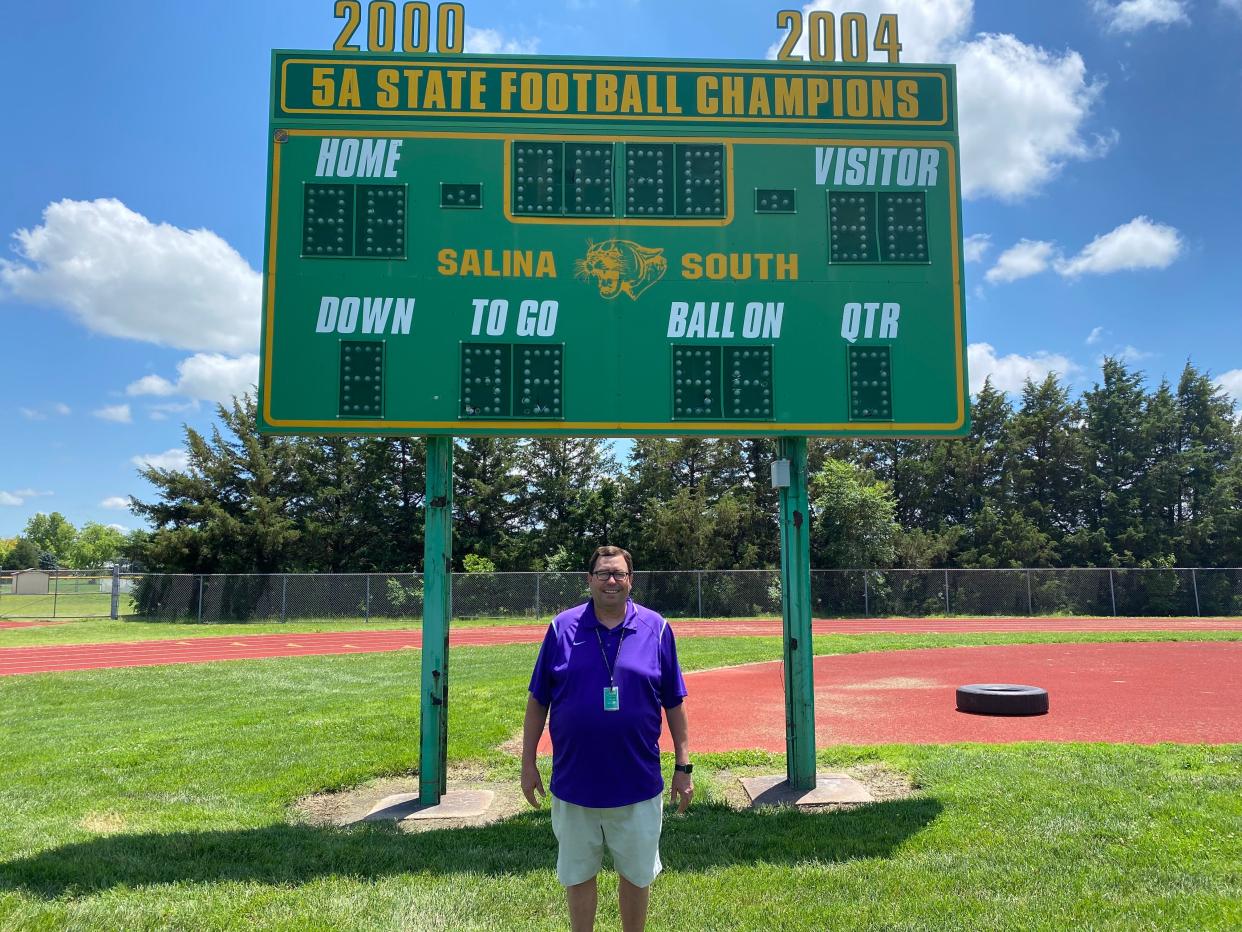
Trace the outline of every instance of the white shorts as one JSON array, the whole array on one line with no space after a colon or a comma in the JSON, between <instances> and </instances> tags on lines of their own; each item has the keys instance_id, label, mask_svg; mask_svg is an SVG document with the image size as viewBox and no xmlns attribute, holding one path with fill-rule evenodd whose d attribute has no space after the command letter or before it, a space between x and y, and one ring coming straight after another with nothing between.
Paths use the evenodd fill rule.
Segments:
<instances>
[{"instance_id":1,"label":"white shorts","mask_svg":"<svg viewBox=\"0 0 1242 932\"><path fill-rule=\"evenodd\" d=\"M648 887L662 870L659 852L663 813L663 793L648 800L620 807L594 808L578 806L553 796L551 810L553 831L559 843L557 874L560 884L569 887L589 880L600 872L605 845L610 852L617 872L636 887Z\"/></svg>"}]
</instances>

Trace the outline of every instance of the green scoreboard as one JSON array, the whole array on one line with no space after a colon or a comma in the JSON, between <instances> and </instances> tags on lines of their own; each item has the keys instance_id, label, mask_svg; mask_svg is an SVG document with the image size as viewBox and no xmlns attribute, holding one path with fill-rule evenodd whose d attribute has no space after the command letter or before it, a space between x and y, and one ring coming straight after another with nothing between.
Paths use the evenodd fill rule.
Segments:
<instances>
[{"instance_id":1,"label":"green scoreboard","mask_svg":"<svg viewBox=\"0 0 1242 932\"><path fill-rule=\"evenodd\" d=\"M273 59L259 427L272 433L373 434L959 436L969 431L955 81L951 66L731 62L275 51Z\"/></svg>"}]
</instances>

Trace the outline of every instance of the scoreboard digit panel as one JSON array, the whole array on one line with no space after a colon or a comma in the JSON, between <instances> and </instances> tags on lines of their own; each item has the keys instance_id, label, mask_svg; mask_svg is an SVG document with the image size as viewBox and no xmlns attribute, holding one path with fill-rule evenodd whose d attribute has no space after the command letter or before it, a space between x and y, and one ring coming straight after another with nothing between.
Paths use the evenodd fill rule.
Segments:
<instances>
[{"instance_id":1,"label":"scoreboard digit panel","mask_svg":"<svg viewBox=\"0 0 1242 932\"><path fill-rule=\"evenodd\" d=\"M554 112L546 74L536 114L521 111L523 72L505 59L481 59L476 69L461 68L459 109L450 113L356 113L350 121L336 119L341 100L324 97L324 120L282 111L285 100L303 99L281 83L296 53L275 53L259 429L277 433L364 434L956 436L968 431L957 139L951 125L916 118L951 114L952 104L915 109L905 125L896 117L853 125L847 96L836 119L831 103L772 125L754 125L764 114L694 119L726 105L730 64L686 66L635 86L649 93L622 114L627 68L653 70L654 65L582 59L566 70L568 92L616 76L615 114ZM516 73L512 113L498 113L510 69ZM773 70L809 81L825 69L783 67ZM760 63L748 63L747 79L777 81ZM392 56L393 67L415 62L434 74L424 57ZM734 109L755 103L738 91Z\"/></svg>"}]
</instances>

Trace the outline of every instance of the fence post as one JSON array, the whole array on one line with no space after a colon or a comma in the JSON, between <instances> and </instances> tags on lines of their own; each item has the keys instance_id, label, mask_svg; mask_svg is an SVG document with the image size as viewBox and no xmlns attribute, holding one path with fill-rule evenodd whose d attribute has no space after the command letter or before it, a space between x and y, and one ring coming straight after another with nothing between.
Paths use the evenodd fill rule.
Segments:
<instances>
[{"instance_id":1,"label":"fence post","mask_svg":"<svg viewBox=\"0 0 1242 932\"><path fill-rule=\"evenodd\" d=\"M369 612L371 596L370 593L370 574L368 573L365 577L365 590L364 613L364 623L369 623Z\"/></svg>"},{"instance_id":2,"label":"fence post","mask_svg":"<svg viewBox=\"0 0 1242 932\"><path fill-rule=\"evenodd\" d=\"M287 620L287 574L282 574L281 612L281 623L285 623Z\"/></svg>"},{"instance_id":3,"label":"fence post","mask_svg":"<svg viewBox=\"0 0 1242 932\"><path fill-rule=\"evenodd\" d=\"M114 564L112 568L111 602L110 607L110 618L113 620L119 620L119 614L120 575L119 564Z\"/></svg>"},{"instance_id":4,"label":"fence post","mask_svg":"<svg viewBox=\"0 0 1242 932\"><path fill-rule=\"evenodd\" d=\"M540 586L542 572L536 572L535 589L535 606L534 615L537 622L540 616L540 603L541 599Z\"/></svg>"},{"instance_id":5,"label":"fence post","mask_svg":"<svg viewBox=\"0 0 1242 932\"><path fill-rule=\"evenodd\" d=\"M1199 596L1197 588L1197 582L1196 571L1193 567L1191 570L1192 578L1192 585L1194 593L1196 608L1196 615L1197 617L1201 616L1201 612Z\"/></svg>"},{"instance_id":6,"label":"fence post","mask_svg":"<svg viewBox=\"0 0 1242 932\"><path fill-rule=\"evenodd\" d=\"M950 614L949 591L949 572L947 568L944 571L944 598L946 615Z\"/></svg>"},{"instance_id":7,"label":"fence post","mask_svg":"<svg viewBox=\"0 0 1242 932\"><path fill-rule=\"evenodd\" d=\"M703 618L702 585L701 586L702 576L702 570L696 570L697 597L698 609L698 618Z\"/></svg>"},{"instance_id":8,"label":"fence post","mask_svg":"<svg viewBox=\"0 0 1242 932\"><path fill-rule=\"evenodd\" d=\"M1033 615L1032 591L1031 586L1031 572L1029 568L1026 572L1027 593L1028 599L1028 616Z\"/></svg>"},{"instance_id":9,"label":"fence post","mask_svg":"<svg viewBox=\"0 0 1242 932\"><path fill-rule=\"evenodd\" d=\"M204 578L203 574L199 574L197 617L197 621L201 624L203 620L203 604Z\"/></svg>"},{"instance_id":10,"label":"fence post","mask_svg":"<svg viewBox=\"0 0 1242 932\"><path fill-rule=\"evenodd\" d=\"M865 570L863 571L864 583L864 617L870 617L869 606L869 572Z\"/></svg>"},{"instance_id":11,"label":"fence post","mask_svg":"<svg viewBox=\"0 0 1242 932\"><path fill-rule=\"evenodd\" d=\"M1110 594L1112 606L1112 613L1114 617L1117 615L1114 580L1114 572L1110 567L1109 572Z\"/></svg>"},{"instance_id":12,"label":"fence post","mask_svg":"<svg viewBox=\"0 0 1242 932\"><path fill-rule=\"evenodd\" d=\"M59 570L52 570L53 586L53 618L57 618L57 607L59 583Z\"/></svg>"}]
</instances>

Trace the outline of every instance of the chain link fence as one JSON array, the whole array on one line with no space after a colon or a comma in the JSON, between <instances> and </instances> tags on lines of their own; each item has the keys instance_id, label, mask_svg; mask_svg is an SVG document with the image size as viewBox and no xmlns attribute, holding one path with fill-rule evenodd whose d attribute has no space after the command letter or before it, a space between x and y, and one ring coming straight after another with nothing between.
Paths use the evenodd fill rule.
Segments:
<instances>
[{"instance_id":1,"label":"chain link fence","mask_svg":"<svg viewBox=\"0 0 1242 932\"><path fill-rule=\"evenodd\" d=\"M1036 616L1242 616L1242 569L1179 569L817 570L811 573L812 610L815 617ZM363 621L419 621L423 608L423 582L421 574L113 575L99 572L59 572L49 574L46 593L18 595L15 577L0 577L0 618L108 617L115 579L118 613L162 620L213 622L353 619ZM744 618L781 615L781 584L778 570L739 571L648 571L635 573L634 598L669 617ZM589 597L584 572L501 572L452 575L453 617L545 619Z\"/></svg>"},{"instance_id":2,"label":"chain link fence","mask_svg":"<svg viewBox=\"0 0 1242 932\"><path fill-rule=\"evenodd\" d=\"M113 600L115 595L119 614L135 614L132 596L143 576L104 569L75 570L30 570L0 573L0 619L37 619L109 617L113 615Z\"/></svg>"}]
</instances>

